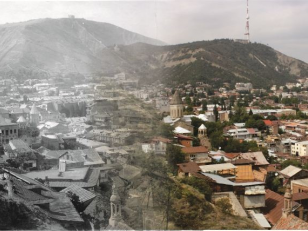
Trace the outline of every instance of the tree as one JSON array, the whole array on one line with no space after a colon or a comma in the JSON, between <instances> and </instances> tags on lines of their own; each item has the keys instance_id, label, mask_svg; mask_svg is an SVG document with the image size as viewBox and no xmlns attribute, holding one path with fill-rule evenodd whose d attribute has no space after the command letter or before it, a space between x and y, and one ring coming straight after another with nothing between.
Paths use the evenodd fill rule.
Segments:
<instances>
[{"instance_id":1,"label":"tree","mask_svg":"<svg viewBox=\"0 0 308 231\"><path fill-rule=\"evenodd\" d=\"M197 189L200 193L204 194L205 198L207 201L211 201L212 194L212 190L209 184L203 179L201 179L193 176L191 177L187 177L182 179L181 182L185 184L187 184Z\"/></svg>"},{"instance_id":2,"label":"tree","mask_svg":"<svg viewBox=\"0 0 308 231\"><path fill-rule=\"evenodd\" d=\"M266 119L273 121L275 121L279 119L277 117L273 115L269 115L269 117L268 115Z\"/></svg>"},{"instance_id":3,"label":"tree","mask_svg":"<svg viewBox=\"0 0 308 231\"><path fill-rule=\"evenodd\" d=\"M172 139L174 134L173 133L173 127L171 125L163 123L161 123L158 128L157 133L157 135L162 136L166 138Z\"/></svg>"},{"instance_id":4,"label":"tree","mask_svg":"<svg viewBox=\"0 0 308 231\"><path fill-rule=\"evenodd\" d=\"M215 104L213 111L215 118L215 122L219 121L218 120L218 113L219 115L218 110Z\"/></svg>"},{"instance_id":5,"label":"tree","mask_svg":"<svg viewBox=\"0 0 308 231\"><path fill-rule=\"evenodd\" d=\"M202 102L202 109L203 111L207 111L208 110L207 106L207 102L208 101L204 100Z\"/></svg>"},{"instance_id":6,"label":"tree","mask_svg":"<svg viewBox=\"0 0 308 231\"><path fill-rule=\"evenodd\" d=\"M173 145L168 143L166 153L166 158L170 169L173 174L176 174L177 166L177 164L185 162L185 156L180 147L178 146Z\"/></svg>"},{"instance_id":7,"label":"tree","mask_svg":"<svg viewBox=\"0 0 308 231\"><path fill-rule=\"evenodd\" d=\"M282 169L283 169L291 165L297 167L301 167L301 163L299 161L295 160L285 160L285 161L281 163L281 165Z\"/></svg>"},{"instance_id":8,"label":"tree","mask_svg":"<svg viewBox=\"0 0 308 231\"><path fill-rule=\"evenodd\" d=\"M83 210L83 206L81 202L80 201L79 196L70 191L69 191L66 193L67 195L70 199L72 203L78 212L82 212Z\"/></svg>"}]
</instances>

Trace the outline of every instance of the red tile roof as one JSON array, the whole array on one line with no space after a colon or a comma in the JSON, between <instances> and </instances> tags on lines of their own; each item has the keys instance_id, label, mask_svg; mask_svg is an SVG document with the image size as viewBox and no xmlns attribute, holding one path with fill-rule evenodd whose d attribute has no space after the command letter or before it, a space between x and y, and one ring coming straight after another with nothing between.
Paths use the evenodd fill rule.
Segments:
<instances>
[{"instance_id":1,"label":"red tile roof","mask_svg":"<svg viewBox=\"0 0 308 231\"><path fill-rule=\"evenodd\" d=\"M199 146L195 147L186 147L182 148L182 151L187 154L202 153L206 153L208 152L208 148L203 146Z\"/></svg>"},{"instance_id":2,"label":"red tile roof","mask_svg":"<svg viewBox=\"0 0 308 231\"><path fill-rule=\"evenodd\" d=\"M308 228L308 223L299 218L292 214L286 217L282 217L272 229L275 230L307 230Z\"/></svg>"},{"instance_id":3,"label":"red tile roof","mask_svg":"<svg viewBox=\"0 0 308 231\"><path fill-rule=\"evenodd\" d=\"M191 138L191 137L179 134L176 134L175 137L186 140L193 140L193 138Z\"/></svg>"},{"instance_id":4,"label":"red tile roof","mask_svg":"<svg viewBox=\"0 0 308 231\"><path fill-rule=\"evenodd\" d=\"M229 159L233 159L239 156L241 154L239 153L225 153L225 156Z\"/></svg>"},{"instance_id":5,"label":"red tile roof","mask_svg":"<svg viewBox=\"0 0 308 231\"><path fill-rule=\"evenodd\" d=\"M151 140L154 141L159 141L165 143L171 143L171 140L168 139L163 137L155 137Z\"/></svg>"},{"instance_id":6,"label":"red tile roof","mask_svg":"<svg viewBox=\"0 0 308 231\"><path fill-rule=\"evenodd\" d=\"M270 120L263 120L266 126L272 126L272 121Z\"/></svg>"},{"instance_id":7,"label":"red tile roof","mask_svg":"<svg viewBox=\"0 0 308 231\"><path fill-rule=\"evenodd\" d=\"M256 132L254 128L247 128L248 133L251 134L256 134Z\"/></svg>"}]
</instances>

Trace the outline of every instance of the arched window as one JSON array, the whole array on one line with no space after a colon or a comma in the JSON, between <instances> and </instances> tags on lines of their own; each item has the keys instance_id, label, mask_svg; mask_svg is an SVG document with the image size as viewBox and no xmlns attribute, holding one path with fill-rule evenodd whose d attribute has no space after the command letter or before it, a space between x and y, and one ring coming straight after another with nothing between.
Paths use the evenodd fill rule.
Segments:
<instances>
[{"instance_id":1,"label":"arched window","mask_svg":"<svg viewBox=\"0 0 308 231\"><path fill-rule=\"evenodd\" d=\"M114 215L116 212L116 208L114 204L112 204L112 209L111 213Z\"/></svg>"},{"instance_id":2,"label":"arched window","mask_svg":"<svg viewBox=\"0 0 308 231\"><path fill-rule=\"evenodd\" d=\"M117 213L120 214L120 205L117 205Z\"/></svg>"}]
</instances>

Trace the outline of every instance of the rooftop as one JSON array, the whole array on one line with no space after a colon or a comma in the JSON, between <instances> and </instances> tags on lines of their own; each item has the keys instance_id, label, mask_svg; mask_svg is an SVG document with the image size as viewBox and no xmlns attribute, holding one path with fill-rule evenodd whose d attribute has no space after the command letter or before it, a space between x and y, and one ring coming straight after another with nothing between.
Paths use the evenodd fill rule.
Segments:
<instances>
[{"instance_id":1,"label":"rooftop","mask_svg":"<svg viewBox=\"0 0 308 231\"><path fill-rule=\"evenodd\" d=\"M187 162L189 163L185 163L177 164L180 169L184 172L186 173L187 172L199 172L201 170L199 166L194 162Z\"/></svg>"},{"instance_id":2,"label":"rooftop","mask_svg":"<svg viewBox=\"0 0 308 231\"><path fill-rule=\"evenodd\" d=\"M59 170L57 169L53 169L42 171L32 171L28 173L24 174L26 176L32 179L38 178L45 179L45 177L48 177L51 181L51 179L68 180L81 180L85 179L87 173L89 168L87 167L85 168L76 168L68 169L67 171L63 172L62 176L59 176Z\"/></svg>"},{"instance_id":3,"label":"rooftop","mask_svg":"<svg viewBox=\"0 0 308 231\"><path fill-rule=\"evenodd\" d=\"M60 191L66 193L71 192L79 197L80 202L83 203L90 200L94 199L96 196L96 195L89 191L85 189L84 189L79 186L73 184Z\"/></svg>"},{"instance_id":4,"label":"rooftop","mask_svg":"<svg viewBox=\"0 0 308 231\"><path fill-rule=\"evenodd\" d=\"M291 165L290 165L284 169L280 171L281 174L289 178L292 177L301 171L302 171L302 169Z\"/></svg>"},{"instance_id":5,"label":"rooftop","mask_svg":"<svg viewBox=\"0 0 308 231\"><path fill-rule=\"evenodd\" d=\"M211 172L225 170L232 169L236 169L237 167L230 163L222 163L224 164L219 164L205 165L199 166L202 172Z\"/></svg>"},{"instance_id":6,"label":"rooftop","mask_svg":"<svg viewBox=\"0 0 308 231\"><path fill-rule=\"evenodd\" d=\"M208 148L203 146L198 146L194 147L186 147L182 148L182 151L187 154L202 153L206 153L208 152Z\"/></svg>"}]
</instances>

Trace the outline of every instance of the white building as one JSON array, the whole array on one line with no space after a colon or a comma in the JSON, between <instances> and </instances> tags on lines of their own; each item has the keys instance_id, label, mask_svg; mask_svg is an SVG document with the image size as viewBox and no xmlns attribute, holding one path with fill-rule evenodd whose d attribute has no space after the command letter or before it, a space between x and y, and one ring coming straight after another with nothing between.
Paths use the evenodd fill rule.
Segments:
<instances>
[{"instance_id":1,"label":"white building","mask_svg":"<svg viewBox=\"0 0 308 231\"><path fill-rule=\"evenodd\" d=\"M300 156L306 156L308 155L308 151L307 147L308 145L308 141L301 141L303 142L299 142L291 145L291 155Z\"/></svg>"}]
</instances>

